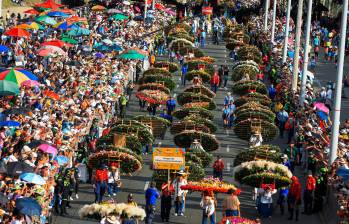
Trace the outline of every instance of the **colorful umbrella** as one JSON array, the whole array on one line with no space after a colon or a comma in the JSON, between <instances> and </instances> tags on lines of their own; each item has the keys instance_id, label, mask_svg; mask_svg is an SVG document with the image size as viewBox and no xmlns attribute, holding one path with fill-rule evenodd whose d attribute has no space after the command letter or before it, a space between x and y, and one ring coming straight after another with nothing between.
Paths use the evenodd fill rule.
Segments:
<instances>
[{"instance_id":1,"label":"colorful umbrella","mask_svg":"<svg viewBox=\"0 0 349 224\"><path fill-rule=\"evenodd\" d=\"M56 24L52 27L59 29L66 30L70 27L69 26L67 22L61 22Z\"/></svg>"},{"instance_id":2,"label":"colorful umbrella","mask_svg":"<svg viewBox=\"0 0 349 224\"><path fill-rule=\"evenodd\" d=\"M75 16L73 16L69 18L66 20L68 23L79 23L77 22L87 23L87 18L83 17Z\"/></svg>"},{"instance_id":3,"label":"colorful umbrella","mask_svg":"<svg viewBox=\"0 0 349 224\"><path fill-rule=\"evenodd\" d=\"M45 45L47 46L43 46L38 50L37 54L44 57L48 57L57 56L59 55L64 56L68 54L62 49L58 47L50 45Z\"/></svg>"},{"instance_id":4,"label":"colorful umbrella","mask_svg":"<svg viewBox=\"0 0 349 224\"><path fill-rule=\"evenodd\" d=\"M37 15L40 13L36 10L34 9L31 9L24 11L24 13L29 14Z\"/></svg>"},{"instance_id":5,"label":"colorful umbrella","mask_svg":"<svg viewBox=\"0 0 349 224\"><path fill-rule=\"evenodd\" d=\"M68 158L65 156L60 155L56 157L55 156L54 161L56 161L58 164L59 165L61 166L68 163Z\"/></svg>"},{"instance_id":6,"label":"colorful umbrella","mask_svg":"<svg viewBox=\"0 0 349 224\"><path fill-rule=\"evenodd\" d=\"M0 80L10 81L20 85L25 81L30 80L38 80L38 78L36 76L29 72L23 69L13 69L6 70L0 73Z\"/></svg>"},{"instance_id":7,"label":"colorful umbrella","mask_svg":"<svg viewBox=\"0 0 349 224\"><path fill-rule=\"evenodd\" d=\"M71 38L65 37L63 37L62 40L63 41L67 43L73 44L77 44L79 42L76 40Z\"/></svg>"},{"instance_id":8,"label":"colorful umbrella","mask_svg":"<svg viewBox=\"0 0 349 224\"><path fill-rule=\"evenodd\" d=\"M60 4L59 4L55 2L52 0L46 0L48 1L39 4L35 4L35 7L42 8L51 9L55 10L59 8L65 6Z\"/></svg>"},{"instance_id":9,"label":"colorful umbrella","mask_svg":"<svg viewBox=\"0 0 349 224\"><path fill-rule=\"evenodd\" d=\"M55 39L57 40L53 40L47 41L41 44L41 46L55 46L60 48L65 47L71 47L74 45L65 42L61 40Z\"/></svg>"},{"instance_id":10,"label":"colorful umbrella","mask_svg":"<svg viewBox=\"0 0 349 224\"><path fill-rule=\"evenodd\" d=\"M53 52L49 49L41 49L37 51L37 54L42 57L57 57L58 55Z\"/></svg>"},{"instance_id":11,"label":"colorful umbrella","mask_svg":"<svg viewBox=\"0 0 349 224\"><path fill-rule=\"evenodd\" d=\"M21 37L28 38L30 37L30 33L25 30L18 28L13 28L9 30L8 30L3 34L7 36L17 37Z\"/></svg>"},{"instance_id":12,"label":"colorful umbrella","mask_svg":"<svg viewBox=\"0 0 349 224\"><path fill-rule=\"evenodd\" d=\"M129 18L125 15L123 14L122 14L115 14L113 15L108 19L121 20L119 21L124 20Z\"/></svg>"},{"instance_id":13,"label":"colorful umbrella","mask_svg":"<svg viewBox=\"0 0 349 224\"><path fill-rule=\"evenodd\" d=\"M42 30L45 28L41 25L35 22L31 22L29 25L33 28L31 29L40 30L38 29Z\"/></svg>"},{"instance_id":14,"label":"colorful umbrella","mask_svg":"<svg viewBox=\"0 0 349 224\"><path fill-rule=\"evenodd\" d=\"M40 216L42 212L42 209L40 205L35 199L27 197L22 197L24 198L18 198L15 202L15 207L18 212L23 215L32 216Z\"/></svg>"},{"instance_id":15,"label":"colorful umbrella","mask_svg":"<svg viewBox=\"0 0 349 224\"><path fill-rule=\"evenodd\" d=\"M46 15L42 16L39 16L35 18L35 21L38 22L51 25L55 25L57 23L56 20L55 20L52 18Z\"/></svg>"},{"instance_id":16,"label":"colorful umbrella","mask_svg":"<svg viewBox=\"0 0 349 224\"><path fill-rule=\"evenodd\" d=\"M0 45L0 53L7 52L11 51L9 50L11 49L6 46L2 45Z\"/></svg>"},{"instance_id":17,"label":"colorful umbrella","mask_svg":"<svg viewBox=\"0 0 349 224\"><path fill-rule=\"evenodd\" d=\"M6 115L17 114L28 115L30 113L30 109L22 107L18 108L11 108L3 111L2 114Z\"/></svg>"},{"instance_id":18,"label":"colorful umbrella","mask_svg":"<svg viewBox=\"0 0 349 224\"><path fill-rule=\"evenodd\" d=\"M69 15L63 12L59 11L52 11L47 14L47 15L51 17L69 17Z\"/></svg>"},{"instance_id":19,"label":"colorful umbrella","mask_svg":"<svg viewBox=\"0 0 349 224\"><path fill-rule=\"evenodd\" d=\"M121 13L123 12L117 9L113 8L114 9L109 9L107 12L108 14Z\"/></svg>"},{"instance_id":20,"label":"colorful umbrella","mask_svg":"<svg viewBox=\"0 0 349 224\"><path fill-rule=\"evenodd\" d=\"M23 87L33 87L38 86L41 84L39 82L32 80L27 80L21 83L22 88Z\"/></svg>"},{"instance_id":21,"label":"colorful umbrella","mask_svg":"<svg viewBox=\"0 0 349 224\"><path fill-rule=\"evenodd\" d=\"M329 108L323 103L317 102L313 104L315 105L314 106L317 110L322 111L328 114L329 112Z\"/></svg>"},{"instance_id":22,"label":"colorful umbrella","mask_svg":"<svg viewBox=\"0 0 349 224\"><path fill-rule=\"evenodd\" d=\"M52 146L48 144L43 144L38 147L41 151L45 153L52 154L56 155L57 153L57 149Z\"/></svg>"},{"instance_id":23,"label":"colorful umbrella","mask_svg":"<svg viewBox=\"0 0 349 224\"><path fill-rule=\"evenodd\" d=\"M105 58L105 55L99 52L95 54L95 57L99 59Z\"/></svg>"},{"instance_id":24,"label":"colorful umbrella","mask_svg":"<svg viewBox=\"0 0 349 224\"><path fill-rule=\"evenodd\" d=\"M119 58L124 59L145 59L145 55L141 54L135 50L128 50L127 52L123 53L120 55L119 54Z\"/></svg>"},{"instance_id":25,"label":"colorful umbrella","mask_svg":"<svg viewBox=\"0 0 349 224\"><path fill-rule=\"evenodd\" d=\"M106 9L104 6L98 5L96 5L92 7L91 10L94 11L102 11Z\"/></svg>"},{"instance_id":26,"label":"colorful umbrella","mask_svg":"<svg viewBox=\"0 0 349 224\"><path fill-rule=\"evenodd\" d=\"M21 125L20 123L16 121L9 120L7 121L1 121L0 123L0 127L17 127Z\"/></svg>"},{"instance_id":27,"label":"colorful umbrella","mask_svg":"<svg viewBox=\"0 0 349 224\"><path fill-rule=\"evenodd\" d=\"M25 24L20 24L15 27L18 28L26 30L28 29L32 29L34 28L29 25L30 24L23 23Z\"/></svg>"},{"instance_id":28,"label":"colorful umbrella","mask_svg":"<svg viewBox=\"0 0 349 224\"><path fill-rule=\"evenodd\" d=\"M81 28L79 27L78 29L74 29L70 30L67 34L70 36L77 36L90 35L90 31L89 29Z\"/></svg>"},{"instance_id":29,"label":"colorful umbrella","mask_svg":"<svg viewBox=\"0 0 349 224\"><path fill-rule=\"evenodd\" d=\"M11 176L15 176L19 175L23 173L28 173L33 172L33 167L32 167L28 164L22 161L19 161L15 162L8 162L7 165L7 174Z\"/></svg>"},{"instance_id":30,"label":"colorful umbrella","mask_svg":"<svg viewBox=\"0 0 349 224\"><path fill-rule=\"evenodd\" d=\"M59 100L60 99L59 95L51 91L47 90L45 90L44 92L43 90L43 95L55 100Z\"/></svg>"},{"instance_id":31,"label":"colorful umbrella","mask_svg":"<svg viewBox=\"0 0 349 224\"><path fill-rule=\"evenodd\" d=\"M108 45L112 45L113 43L113 41L109 39L103 39L102 42Z\"/></svg>"},{"instance_id":32,"label":"colorful umbrella","mask_svg":"<svg viewBox=\"0 0 349 224\"><path fill-rule=\"evenodd\" d=\"M19 176L21 180L26 182L29 183L30 183L38 185L42 185L46 184L46 183L45 179L41 176L34 173L24 173Z\"/></svg>"},{"instance_id":33,"label":"colorful umbrella","mask_svg":"<svg viewBox=\"0 0 349 224\"><path fill-rule=\"evenodd\" d=\"M0 96L9 96L18 95L19 93L19 88L17 84L13 82L4 80L0 80Z\"/></svg>"}]
</instances>

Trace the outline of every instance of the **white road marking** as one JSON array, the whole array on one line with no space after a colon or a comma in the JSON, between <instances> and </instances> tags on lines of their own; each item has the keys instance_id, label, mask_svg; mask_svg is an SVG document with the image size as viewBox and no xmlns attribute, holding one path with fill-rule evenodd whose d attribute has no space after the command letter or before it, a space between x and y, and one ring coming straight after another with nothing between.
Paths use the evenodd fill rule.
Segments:
<instances>
[{"instance_id":1,"label":"white road marking","mask_svg":"<svg viewBox=\"0 0 349 224\"><path fill-rule=\"evenodd\" d=\"M159 148L162 144L162 142L159 142L158 144Z\"/></svg>"},{"instance_id":2,"label":"white road marking","mask_svg":"<svg viewBox=\"0 0 349 224\"><path fill-rule=\"evenodd\" d=\"M146 181L144 188L144 192L145 191L148 189L149 185L149 181Z\"/></svg>"},{"instance_id":3,"label":"white road marking","mask_svg":"<svg viewBox=\"0 0 349 224\"><path fill-rule=\"evenodd\" d=\"M230 162L228 162L227 164L227 168L226 166L228 172L230 172Z\"/></svg>"},{"instance_id":4,"label":"white road marking","mask_svg":"<svg viewBox=\"0 0 349 224\"><path fill-rule=\"evenodd\" d=\"M229 129L226 129L226 135L229 136Z\"/></svg>"},{"instance_id":5,"label":"white road marking","mask_svg":"<svg viewBox=\"0 0 349 224\"><path fill-rule=\"evenodd\" d=\"M230 150L229 144L226 149L226 150L229 154Z\"/></svg>"}]
</instances>

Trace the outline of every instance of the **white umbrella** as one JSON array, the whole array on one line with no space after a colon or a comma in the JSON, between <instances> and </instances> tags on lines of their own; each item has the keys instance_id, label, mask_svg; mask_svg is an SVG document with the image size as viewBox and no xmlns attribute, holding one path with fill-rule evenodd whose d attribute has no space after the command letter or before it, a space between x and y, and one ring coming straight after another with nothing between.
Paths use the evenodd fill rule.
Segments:
<instances>
[{"instance_id":1,"label":"white umbrella","mask_svg":"<svg viewBox=\"0 0 349 224\"><path fill-rule=\"evenodd\" d=\"M128 5L128 7L131 3L128 1L123 1L123 2L124 5Z\"/></svg>"},{"instance_id":2,"label":"white umbrella","mask_svg":"<svg viewBox=\"0 0 349 224\"><path fill-rule=\"evenodd\" d=\"M112 45L113 43L114 42L109 39L105 39L103 40L102 41L102 42L108 45Z\"/></svg>"}]
</instances>

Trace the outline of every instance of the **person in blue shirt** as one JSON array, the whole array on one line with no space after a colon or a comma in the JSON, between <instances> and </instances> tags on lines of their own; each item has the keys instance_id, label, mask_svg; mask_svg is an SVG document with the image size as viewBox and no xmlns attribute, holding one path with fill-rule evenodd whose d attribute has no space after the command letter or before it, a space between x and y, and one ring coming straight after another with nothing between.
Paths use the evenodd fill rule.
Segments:
<instances>
[{"instance_id":1,"label":"person in blue shirt","mask_svg":"<svg viewBox=\"0 0 349 224\"><path fill-rule=\"evenodd\" d=\"M273 85L272 83L268 89L268 91L269 97L273 100L275 98L276 94L276 90Z\"/></svg>"},{"instance_id":2,"label":"person in blue shirt","mask_svg":"<svg viewBox=\"0 0 349 224\"><path fill-rule=\"evenodd\" d=\"M279 190L279 196L277 202L277 203L280 207L281 216L282 215L284 215L285 208L285 204L287 197L289 189L284 187Z\"/></svg>"},{"instance_id":3,"label":"person in blue shirt","mask_svg":"<svg viewBox=\"0 0 349 224\"><path fill-rule=\"evenodd\" d=\"M153 219L154 219L156 208L157 199L161 196L156 188L156 184L155 182L151 182L150 187L146 190L145 194L146 204L145 212L146 210L146 218L145 223L148 224L152 224Z\"/></svg>"},{"instance_id":4,"label":"person in blue shirt","mask_svg":"<svg viewBox=\"0 0 349 224\"><path fill-rule=\"evenodd\" d=\"M175 99L174 99L170 96L166 103L167 111L168 115L171 115L173 111L174 111L176 106L176 102Z\"/></svg>"},{"instance_id":5,"label":"person in blue shirt","mask_svg":"<svg viewBox=\"0 0 349 224\"><path fill-rule=\"evenodd\" d=\"M283 138L283 136L285 128L285 124L288 119L288 114L285 110L284 108L283 110L277 113L277 119L279 123L279 125L280 137Z\"/></svg>"},{"instance_id":6,"label":"person in blue shirt","mask_svg":"<svg viewBox=\"0 0 349 224\"><path fill-rule=\"evenodd\" d=\"M232 100L234 103L234 98L235 97L231 96L231 92L228 92L226 96L224 98L224 105L229 105Z\"/></svg>"},{"instance_id":7,"label":"person in blue shirt","mask_svg":"<svg viewBox=\"0 0 349 224\"><path fill-rule=\"evenodd\" d=\"M181 78L182 84L184 87L186 83L186 75L188 71L188 64L183 64L181 68L182 76Z\"/></svg>"},{"instance_id":8,"label":"person in blue shirt","mask_svg":"<svg viewBox=\"0 0 349 224\"><path fill-rule=\"evenodd\" d=\"M228 106L229 105L224 105L224 109L223 107L222 111L223 127L226 128L229 126L230 114L230 110Z\"/></svg>"},{"instance_id":9,"label":"person in blue shirt","mask_svg":"<svg viewBox=\"0 0 349 224\"><path fill-rule=\"evenodd\" d=\"M228 107L230 111L229 124L229 128L231 128L235 119L234 113L236 109L236 107L233 100L231 100L229 105Z\"/></svg>"}]
</instances>

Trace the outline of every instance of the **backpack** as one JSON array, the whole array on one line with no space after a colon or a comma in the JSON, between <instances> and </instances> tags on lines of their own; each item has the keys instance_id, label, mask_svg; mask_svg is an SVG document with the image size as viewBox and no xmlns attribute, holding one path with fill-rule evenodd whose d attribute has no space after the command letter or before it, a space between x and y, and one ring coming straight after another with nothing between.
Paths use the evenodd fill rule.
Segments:
<instances>
[{"instance_id":1,"label":"backpack","mask_svg":"<svg viewBox=\"0 0 349 224\"><path fill-rule=\"evenodd\" d=\"M285 129L288 130L293 129L294 125L294 121L293 118L289 118L285 124Z\"/></svg>"}]
</instances>

